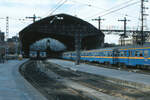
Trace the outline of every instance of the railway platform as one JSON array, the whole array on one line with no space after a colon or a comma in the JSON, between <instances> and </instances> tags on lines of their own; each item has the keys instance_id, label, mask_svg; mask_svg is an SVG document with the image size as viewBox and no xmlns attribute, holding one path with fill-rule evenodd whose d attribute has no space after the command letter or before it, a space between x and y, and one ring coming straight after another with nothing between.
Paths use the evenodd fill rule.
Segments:
<instances>
[{"instance_id":1,"label":"railway platform","mask_svg":"<svg viewBox=\"0 0 150 100\"><path fill-rule=\"evenodd\" d=\"M10 60L2 64L0 64L0 100L46 100L46 98L44 97L35 89L23 78L19 72L19 66L25 62L27 61L27 59L25 60L20 61L16 60Z\"/></svg>"},{"instance_id":2,"label":"railway platform","mask_svg":"<svg viewBox=\"0 0 150 100\"><path fill-rule=\"evenodd\" d=\"M146 91L150 91L150 75L141 74L133 72L123 71L114 69L110 69L101 67L99 67L92 65L85 64L81 63L80 65L75 65L75 63L71 61L56 59L51 59L47 61L53 63L54 63L63 67L69 68L74 71L79 71L93 74L98 75L114 83L126 86L130 86L131 87L140 89Z\"/></svg>"}]
</instances>

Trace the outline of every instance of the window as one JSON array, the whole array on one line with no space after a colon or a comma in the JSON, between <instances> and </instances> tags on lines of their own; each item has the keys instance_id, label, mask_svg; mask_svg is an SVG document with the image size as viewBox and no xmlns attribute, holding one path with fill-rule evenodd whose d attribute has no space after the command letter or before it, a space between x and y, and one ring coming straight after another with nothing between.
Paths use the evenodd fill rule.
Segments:
<instances>
[{"instance_id":1,"label":"window","mask_svg":"<svg viewBox=\"0 0 150 100\"><path fill-rule=\"evenodd\" d=\"M108 56L112 56L112 53L110 52L108 52Z\"/></svg>"},{"instance_id":2,"label":"window","mask_svg":"<svg viewBox=\"0 0 150 100\"><path fill-rule=\"evenodd\" d=\"M102 52L98 52L98 55L101 56L102 56Z\"/></svg>"},{"instance_id":3,"label":"window","mask_svg":"<svg viewBox=\"0 0 150 100\"><path fill-rule=\"evenodd\" d=\"M122 52L124 51L120 52L120 56L123 56L124 52Z\"/></svg>"},{"instance_id":4,"label":"window","mask_svg":"<svg viewBox=\"0 0 150 100\"><path fill-rule=\"evenodd\" d=\"M127 56L127 51L124 51L124 56Z\"/></svg>"},{"instance_id":5,"label":"window","mask_svg":"<svg viewBox=\"0 0 150 100\"><path fill-rule=\"evenodd\" d=\"M139 56L142 57L143 57L143 51L141 49L139 52Z\"/></svg>"},{"instance_id":6,"label":"window","mask_svg":"<svg viewBox=\"0 0 150 100\"><path fill-rule=\"evenodd\" d=\"M144 57L148 57L148 52L149 54L148 50L144 50Z\"/></svg>"},{"instance_id":7,"label":"window","mask_svg":"<svg viewBox=\"0 0 150 100\"><path fill-rule=\"evenodd\" d=\"M129 51L129 56L132 56L133 52L131 51Z\"/></svg>"},{"instance_id":8,"label":"window","mask_svg":"<svg viewBox=\"0 0 150 100\"><path fill-rule=\"evenodd\" d=\"M116 52L116 56L120 56L120 52L118 52L120 51Z\"/></svg>"},{"instance_id":9,"label":"window","mask_svg":"<svg viewBox=\"0 0 150 100\"><path fill-rule=\"evenodd\" d=\"M103 56L105 56L106 55L104 51Z\"/></svg>"},{"instance_id":10,"label":"window","mask_svg":"<svg viewBox=\"0 0 150 100\"><path fill-rule=\"evenodd\" d=\"M115 53L114 51L114 56L118 56L116 51Z\"/></svg>"},{"instance_id":11,"label":"window","mask_svg":"<svg viewBox=\"0 0 150 100\"><path fill-rule=\"evenodd\" d=\"M110 52L110 56L112 56L112 52Z\"/></svg>"},{"instance_id":12,"label":"window","mask_svg":"<svg viewBox=\"0 0 150 100\"><path fill-rule=\"evenodd\" d=\"M139 51L135 51L135 56L138 56Z\"/></svg>"}]
</instances>

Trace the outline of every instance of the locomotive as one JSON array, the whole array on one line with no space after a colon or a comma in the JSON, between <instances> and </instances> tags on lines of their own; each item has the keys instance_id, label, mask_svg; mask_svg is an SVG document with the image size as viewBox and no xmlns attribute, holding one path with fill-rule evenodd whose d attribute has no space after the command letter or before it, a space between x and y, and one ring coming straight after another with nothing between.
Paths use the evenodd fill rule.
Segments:
<instances>
[{"instance_id":1,"label":"locomotive","mask_svg":"<svg viewBox=\"0 0 150 100\"><path fill-rule=\"evenodd\" d=\"M116 47L106 48L91 50L81 51L80 54L80 59L84 61L94 62L103 63L115 64L123 66L128 66L137 67L135 66L142 67L150 67L150 45L144 45L142 46L132 46ZM67 59L75 60L76 58L76 52L74 51L72 52L65 52L62 54L62 58Z\"/></svg>"}]
</instances>

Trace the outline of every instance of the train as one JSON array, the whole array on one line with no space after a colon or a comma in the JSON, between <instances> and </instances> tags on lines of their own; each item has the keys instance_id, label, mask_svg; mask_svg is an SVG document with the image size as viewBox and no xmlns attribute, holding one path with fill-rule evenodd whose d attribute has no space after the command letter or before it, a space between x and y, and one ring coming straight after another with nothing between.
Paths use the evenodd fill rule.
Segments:
<instances>
[{"instance_id":1,"label":"train","mask_svg":"<svg viewBox=\"0 0 150 100\"><path fill-rule=\"evenodd\" d=\"M33 60L38 60L36 59L42 60L47 58L47 53L46 49L47 51L46 41L48 40L49 42L49 39L43 39L45 40L37 41L31 45L30 44L29 51L29 58Z\"/></svg>"},{"instance_id":2,"label":"train","mask_svg":"<svg viewBox=\"0 0 150 100\"><path fill-rule=\"evenodd\" d=\"M47 54L46 51L44 51L34 50L33 52L33 50L29 52L29 55L30 59L35 60L40 59L38 60L43 60L47 58Z\"/></svg>"},{"instance_id":3,"label":"train","mask_svg":"<svg viewBox=\"0 0 150 100\"><path fill-rule=\"evenodd\" d=\"M50 38L47 38L37 41L29 46L29 57L32 59L43 59L50 58L59 57L63 49L64 51L65 47L65 46L57 41Z\"/></svg>"},{"instance_id":4,"label":"train","mask_svg":"<svg viewBox=\"0 0 150 100\"><path fill-rule=\"evenodd\" d=\"M114 47L98 49L90 50L86 50L80 51L80 59L84 61L95 62L101 63L112 64L123 66L141 67L145 68L146 66L146 68L150 67L150 45L146 45L140 46L140 45L138 46L126 46ZM65 59L75 60L76 58L76 52L74 51L68 51L70 52L65 52L62 54L62 58Z\"/></svg>"}]
</instances>

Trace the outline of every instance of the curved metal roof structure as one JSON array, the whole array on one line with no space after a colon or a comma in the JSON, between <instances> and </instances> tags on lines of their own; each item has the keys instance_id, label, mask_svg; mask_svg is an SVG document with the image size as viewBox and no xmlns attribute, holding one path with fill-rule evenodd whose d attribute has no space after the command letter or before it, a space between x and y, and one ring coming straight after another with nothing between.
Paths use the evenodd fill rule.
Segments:
<instances>
[{"instance_id":1,"label":"curved metal roof structure","mask_svg":"<svg viewBox=\"0 0 150 100\"><path fill-rule=\"evenodd\" d=\"M64 14L56 14L58 15L49 16L38 21L28 26L18 33L22 44L22 49L24 52L28 52L29 50L29 46L36 41L48 37L53 38L63 43L69 48L66 49L70 50L74 50L74 38L76 34L80 34L80 35L82 38L82 49L90 49L99 47L102 45L100 44L104 42L104 34L99 30L89 23L81 19L70 15Z\"/></svg>"}]
</instances>

